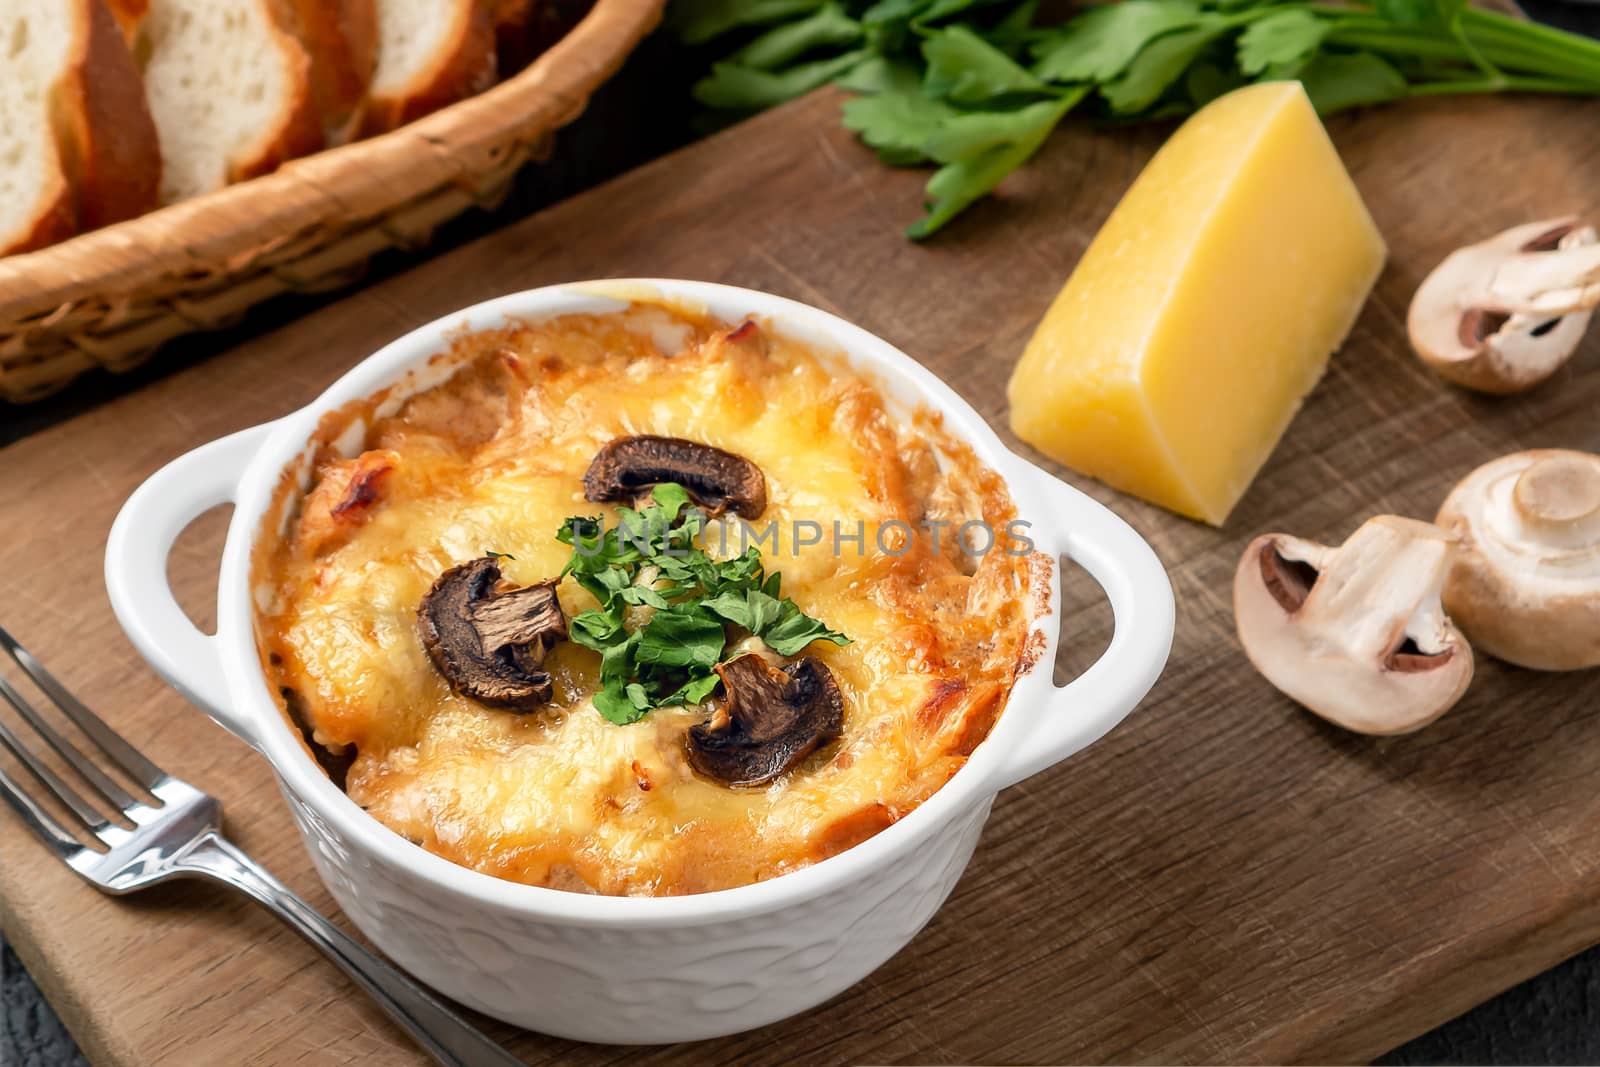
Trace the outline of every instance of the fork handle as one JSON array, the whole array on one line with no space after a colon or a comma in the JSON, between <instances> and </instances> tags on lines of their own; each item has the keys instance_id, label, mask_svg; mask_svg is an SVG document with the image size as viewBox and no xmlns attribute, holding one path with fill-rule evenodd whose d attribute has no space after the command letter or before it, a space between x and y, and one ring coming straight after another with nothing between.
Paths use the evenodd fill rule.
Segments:
<instances>
[{"instance_id":1,"label":"fork handle","mask_svg":"<svg viewBox=\"0 0 1600 1067\"><path fill-rule=\"evenodd\" d=\"M511 1067L522 1063L409 977L373 954L330 922L220 834L212 833L201 836L174 866L179 870L229 885L260 902L325 955L358 985L438 1063L447 1067Z\"/></svg>"}]
</instances>

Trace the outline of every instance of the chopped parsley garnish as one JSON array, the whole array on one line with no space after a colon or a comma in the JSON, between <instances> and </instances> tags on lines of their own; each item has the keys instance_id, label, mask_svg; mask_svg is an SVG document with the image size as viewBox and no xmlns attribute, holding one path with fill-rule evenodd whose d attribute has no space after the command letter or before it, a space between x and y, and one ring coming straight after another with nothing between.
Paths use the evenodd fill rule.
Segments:
<instances>
[{"instance_id":1,"label":"chopped parsley garnish","mask_svg":"<svg viewBox=\"0 0 1600 1067\"><path fill-rule=\"evenodd\" d=\"M793 656L818 639L845 646L849 639L802 612L792 599L780 597L781 574L765 573L759 551L752 547L734 559L714 561L695 542L704 527L704 514L692 507L687 490L673 482L655 486L652 505L639 509L619 508L617 522L606 528L597 517L569 517L561 526L556 538L574 550L561 575L570 575L599 601L601 607L575 615L569 622L569 640L601 653L601 685L594 697L595 708L608 720L621 725L636 721L656 707L696 704L708 698L720 681L713 669L725 659L728 623L759 637L782 656ZM628 620L629 608L654 609L640 626Z\"/></svg>"}]
</instances>

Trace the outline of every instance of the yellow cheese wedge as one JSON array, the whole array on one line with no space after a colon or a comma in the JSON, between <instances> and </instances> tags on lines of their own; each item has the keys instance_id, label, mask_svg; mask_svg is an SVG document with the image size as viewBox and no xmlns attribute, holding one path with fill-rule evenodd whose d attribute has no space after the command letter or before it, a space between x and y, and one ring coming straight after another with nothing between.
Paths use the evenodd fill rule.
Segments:
<instances>
[{"instance_id":1,"label":"yellow cheese wedge","mask_svg":"<svg viewBox=\"0 0 1600 1067\"><path fill-rule=\"evenodd\" d=\"M1018 436L1069 467L1192 518L1220 525L1245 491L1353 324L1382 267L1384 243L1299 83L1273 82L1243 88L1218 99L1191 117L1155 155L1095 238L1029 343L1009 385L1012 426Z\"/></svg>"}]
</instances>

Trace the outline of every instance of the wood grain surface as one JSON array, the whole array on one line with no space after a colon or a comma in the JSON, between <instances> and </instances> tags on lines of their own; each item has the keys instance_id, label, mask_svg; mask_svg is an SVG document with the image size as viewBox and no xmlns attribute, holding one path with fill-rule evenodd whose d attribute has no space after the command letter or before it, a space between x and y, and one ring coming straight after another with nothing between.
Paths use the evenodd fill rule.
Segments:
<instances>
[{"instance_id":1,"label":"wood grain surface","mask_svg":"<svg viewBox=\"0 0 1600 1067\"><path fill-rule=\"evenodd\" d=\"M1421 276L1451 248L1516 222L1574 211L1600 218L1600 114L1592 102L1478 99L1407 104L1337 119L1331 131L1391 245L1392 259L1350 340L1225 531L1198 526L1067 475L1132 520L1167 562L1178 595L1179 629L1171 665L1151 697L1116 733L1076 758L1002 795L976 857L952 899L910 947L862 984L806 1017L707 1045L637 1050L587 1047L494 1028L532 1063L1111 1062L1352 1061L1369 1058L1600 939L1599 699L1596 674L1540 675L1485 661L1464 703L1421 735L1381 741L1344 734L1297 710L1248 668L1233 638L1227 597L1232 567L1247 538L1270 528L1335 542L1378 510L1430 517L1451 482L1480 462L1522 446L1600 447L1600 330L1556 381L1521 399L1484 400L1441 385L1417 364L1404 341L1404 309ZM884 170L837 125L837 98L825 92L770 114L0 452L0 619L156 761L222 797L238 841L320 908L331 910L265 765L163 686L138 659L112 620L99 573L105 534L120 502L150 472L185 449L300 406L356 360L406 330L473 301L538 284L600 276L680 276L733 282L813 302L883 335L951 381L1005 437L1003 383L1031 328L1100 223L1167 131L1070 128L991 202L924 247L903 241L923 175ZM0 922L92 1059L111 1065L421 1063L421 1058L335 971L261 909L209 886L178 886L112 902L51 860L8 813L0 814ZM1110 616L1085 578L1072 576L1060 674L1083 668L1106 643ZM170 571L184 599L204 620L223 523L213 514L183 538Z\"/></svg>"}]
</instances>

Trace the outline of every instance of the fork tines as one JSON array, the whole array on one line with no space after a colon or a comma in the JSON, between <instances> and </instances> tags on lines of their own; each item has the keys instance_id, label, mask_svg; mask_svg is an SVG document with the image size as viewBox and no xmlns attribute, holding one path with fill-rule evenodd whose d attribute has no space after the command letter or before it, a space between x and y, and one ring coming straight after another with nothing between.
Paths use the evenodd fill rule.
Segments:
<instances>
[{"instance_id":1,"label":"fork tines","mask_svg":"<svg viewBox=\"0 0 1600 1067\"><path fill-rule=\"evenodd\" d=\"M0 627L0 646L49 700L97 746L109 761L145 790L152 791L168 777L89 709L6 631ZM125 816L151 803L129 793L58 732L42 714L4 675L0 675L0 697L108 804ZM38 756L13 730L0 720L0 746L8 750L87 830L103 840L116 828L103 812ZM22 818L40 837L64 856L75 854L84 846L0 766L0 791Z\"/></svg>"}]
</instances>

